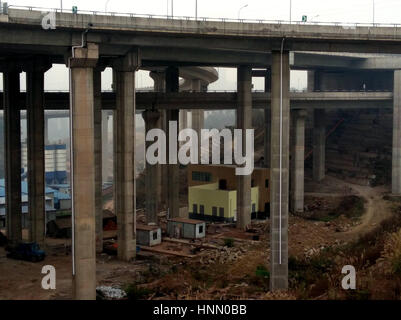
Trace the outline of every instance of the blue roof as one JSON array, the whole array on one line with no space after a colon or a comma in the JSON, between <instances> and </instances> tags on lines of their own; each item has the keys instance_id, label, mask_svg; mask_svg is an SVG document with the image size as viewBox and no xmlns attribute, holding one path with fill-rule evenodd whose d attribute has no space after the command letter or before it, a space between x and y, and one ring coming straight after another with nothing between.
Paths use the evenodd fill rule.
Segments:
<instances>
[{"instance_id":1,"label":"blue roof","mask_svg":"<svg viewBox=\"0 0 401 320\"><path fill-rule=\"evenodd\" d=\"M54 197L60 200L70 200L71 198L72 197L68 194L61 192L56 192L54 195Z\"/></svg>"},{"instance_id":2,"label":"blue roof","mask_svg":"<svg viewBox=\"0 0 401 320\"><path fill-rule=\"evenodd\" d=\"M49 145L45 146L45 150L61 150L66 149L66 144L58 144L56 145Z\"/></svg>"},{"instance_id":3,"label":"blue roof","mask_svg":"<svg viewBox=\"0 0 401 320\"><path fill-rule=\"evenodd\" d=\"M5 195L5 179L0 179L0 197L4 197ZM27 195L28 193L28 185L27 181L22 181L21 184L21 193ZM54 194L58 192L58 191L54 189L49 187L45 187L45 193L48 194L52 193Z\"/></svg>"}]
</instances>

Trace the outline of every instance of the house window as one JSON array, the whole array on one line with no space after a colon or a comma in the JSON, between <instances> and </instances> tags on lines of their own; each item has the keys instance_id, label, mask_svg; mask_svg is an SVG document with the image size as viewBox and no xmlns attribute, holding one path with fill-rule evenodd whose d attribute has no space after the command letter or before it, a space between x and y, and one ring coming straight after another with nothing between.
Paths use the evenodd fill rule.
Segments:
<instances>
[{"instance_id":1,"label":"house window","mask_svg":"<svg viewBox=\"0 0 401 320\"><path fill-rule=\"evenodd\" d=\"M269 181L267 178L265 181L265 188L269 188Z\"/></svg>"},{"instance_id":2,"label":"house window","mask_svg":"<svg viewBox=\"0 0 401 320\"><path fill-rule=\"evenodd\" d=\"M252 213L256 212L256 205L254 202L252 205Z\"/></svg>"},{"instance_id":3,"label":"house window","mask_svg":"<svg viewBox=\"0 0 401 320\"><path fill-rule=\"evenodd\" d=\"M222 190L226 190L227 188L227 180L225 179L220 179L219 182L219 189Z\"/></svg>"},{"instance_id":4,"label":"house window","mask_svg":"<svg viewBox=\"0 0 401 320\"><path fill-rule=\"evenodd\" d=\"M207 172L203 172L193 171L192 174L192 179L193 181L210 182L211 180L211 173Z\"/></svg>"},{"instance_id":5,"label":"house window","mask_svg":"<svg viewBox=\"0 0 401 320\"><path fill-rule=\"evenodd\" d=\"M251 181L251 186L252 188L255 187L255 182L253 178Z\"/></svg>"},{"instance_id":6,"label":"house window","mask_svg":"<svg viewBox=\"0 0 401 320\"><path fill-rule=\"evenodd\" d=\"M219 209L219 215L220 217L224 217L224 209L225 208L221 207Z\"/></svg>"},{"instance_id":7,"label":"house window","mask_svg":"<svg viewBox=\"0 0 401 320\"><path fill-rule=\"evenodd\" d=\"M212 214L213 216L217 216L217 207L212 207Z\"/></svg>"},{"instance_id":8,"label":"house window","mask_svg":"<svg viewBox=\"0 0 401 320\"><path fill-rule=\"evenodd\" d=\"M198 208L197 204L193 204L193 213L196 214L198 213Z\"/></svg>"},{"instance_id":9,"label":"house window","mask_svg":"<svg viewBox=\"0 0 401 320\"><path fill-rule=\"evenodd\" d=\"M200 205L200 214L203 215L204 215L204 205Z\"/></svg>"},{"instance_id":10,"label":"house window","mask_svg":"<svg viewBox=\"0 0 401 320\"><path fill-rule=\"evenodd\" d=\"M198 228L198 233L201 234L203 233L203 225L199 225Z\"/></svg>"},{"instance_id":11,"label":"house window","mask_svg":"<svg viewBox=\"0 0 401 320\"><path fill-rule=\"evenodd\" d=\"M153 240L157 240L158 236L157 235L157 231L154 231L153 234Z\"/></svg>"}]
</instances>

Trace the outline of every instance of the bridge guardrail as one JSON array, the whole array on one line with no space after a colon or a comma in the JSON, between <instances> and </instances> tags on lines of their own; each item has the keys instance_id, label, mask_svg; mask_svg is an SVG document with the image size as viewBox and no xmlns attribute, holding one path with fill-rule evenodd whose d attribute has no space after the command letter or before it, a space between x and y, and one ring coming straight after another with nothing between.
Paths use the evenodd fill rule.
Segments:
<instances>
[{"instance_id":1,"label":"bridge guardrail","mask_svg":"<svg viewBox=\"0 0 401 320\"><path fill-rule=\"evenodd\" d=\"M401 24L397 23L372 23L350 22L333 22L313 21L305 22L298 20L286 21L288 20L277 20L255 19L244 19L226 18L204 17L200 17L196 18L191 16L175 16L151 14L128 13L116 12L106 12L90 10L78 10L77 14L95 15L118 16L136 18L162 19L175 20L209 22L232 22L268 24L279 24L302 25L313 25L330 26L353 27L401 27ZM27 6L9 5L8 8L32 11L41 11L61 13L69 13L74 14L73 9L50 8Z\"/></svg>"}]
</instances>

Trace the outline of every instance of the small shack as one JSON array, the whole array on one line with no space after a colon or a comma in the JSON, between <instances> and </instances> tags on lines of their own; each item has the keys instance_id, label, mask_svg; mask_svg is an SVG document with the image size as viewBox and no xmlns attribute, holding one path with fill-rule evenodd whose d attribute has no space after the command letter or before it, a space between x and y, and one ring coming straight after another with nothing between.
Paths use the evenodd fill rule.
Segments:
<instances>
[{"instance_id":1,"label":"small shack","mask_svg":"<svg viewBox=\"0 0 401 320\"><path fill-rule=\"evenodd\" d=\"M170 218L167 223L167 232L170 238L178 238L195 239L204 238L206 233L206 223L203 221L191 219L183 218Z\"/></svg>"},{"instance_id":2,"label":"small shack","mask_svg":"<svg viewBox=\"0 0 401 320\"><path fill-rule=\"evenodd\" d=\"M136 234L137 244L147 246L153 246L161 243L161 230L158 226L152 225L137 225L136 230Z\"/></svg>"}]
</instances>

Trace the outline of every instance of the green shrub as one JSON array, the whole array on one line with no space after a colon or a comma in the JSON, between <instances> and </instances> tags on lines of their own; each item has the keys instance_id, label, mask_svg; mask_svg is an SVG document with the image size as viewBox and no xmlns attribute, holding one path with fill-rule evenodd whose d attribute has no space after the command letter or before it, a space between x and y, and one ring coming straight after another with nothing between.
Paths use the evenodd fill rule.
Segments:
<instances>
[{"instance_id":1,"label":"green shrub","mask_svg":"<svg viewBox=\"0 0 401 320\"><path fill-rule=\"evenodd\" d=\"M135 284L131 284L126 287L124 291L126 292L127 299L130 300L140 300L146 298L151 292L150 290L145 288L139 287L136 285Z\"/></svg>"},{"instance_id":2,"label":"green shrub","mask_svg":"<svg viewBox=\"0 0 401 320\"><path fill-rule=\"evenodd\" d=\"M224 246L230 247L234 247L234 239L232 238L225 238L224 241Z\"/></svg>"}]
</instances>

